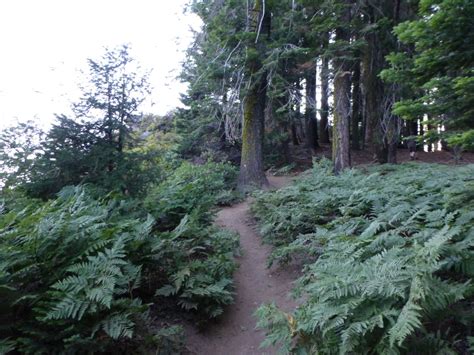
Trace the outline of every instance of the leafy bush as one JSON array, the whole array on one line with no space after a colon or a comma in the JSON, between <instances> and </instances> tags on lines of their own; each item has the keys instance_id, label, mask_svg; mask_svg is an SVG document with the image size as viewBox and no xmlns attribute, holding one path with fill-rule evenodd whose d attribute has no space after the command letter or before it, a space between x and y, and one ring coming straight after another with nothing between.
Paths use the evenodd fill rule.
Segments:
<instances>
[{"instance_id":1,"label":"leafy bush","mask_svg":"<svg viewBox=\"0 0 474 355\"><path fill-rule=\"evenodd\" d=\"M371 168L365 171L348 171L337 177L330 173L329 163L323 162L295 185L277 192L260 194L252 208L260 219L265 240L277 246L272 258L284 262L296 254L306 254L310 261L297 285L296 295L304 295L304 303L292 314L285 314L273 305L262 306L258 312L260 319L259 326L268 330L267 344L281 342L283 352L334 354L340 353L467 353L472 332L474 292L471 280L474 275L474 165L458 168L426 164Z\"/></svg>"},{"instance_id":2,"label":"leafy bush","mask_svg":"<svg viewBox=\"0 0 474 355\"><path fill-rule=\"evenodd\" d=\"M219 230L211 225L211 209L218 187L224 190L227 176L227 167L210 165L196 168L197 176L192 166L181 167L148 196L147 206L159 206L149 209L161 218L154 219L140 201L126 199L114 193L99 198L94 187L83 186L63 188L55 200L46 202L16 197L10 192L0 204L0 346L0 353L14 350L24 353L100 352L121 351L141 353L151 349L160 353L174 353L182 339L177 328L156 329L148 314L152 303L159 308L164 296L172 296L178 305L196 315L198 322L222 314L223 307L233 302L233 287L232 274L235 267L234 254L239 246L236 234ZM208 173L214 173L215 185L200 186ZM193 200L189 204L185 196Z\"/></svg>"}]
</instances>

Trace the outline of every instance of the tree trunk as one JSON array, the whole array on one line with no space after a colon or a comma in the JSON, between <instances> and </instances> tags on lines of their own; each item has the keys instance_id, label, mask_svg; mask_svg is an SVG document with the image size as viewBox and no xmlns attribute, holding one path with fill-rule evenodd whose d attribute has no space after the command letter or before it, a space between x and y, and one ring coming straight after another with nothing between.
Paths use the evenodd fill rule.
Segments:
<instances>
[{"instance_id":1,"label":"tree trunk","mask_svg":"<svg viewBox=\"0 0 474 355\"><path fill-rule=\"evenodd\" d=\"M433 143L431 140L427 143L428 147L427 148L428 152L433 152ZM430 133L433 129L433 125L431 124L427 124L427 128ZM428 117L428 121L430 121L430 117Z\"/></svg>"},{"instance_id":2,"label":"tree trunk","mask_svg":"<svg viewBox=\"0 0 474 355\"><path fill-rule=\"evenodd\" d=\"M418 125L417 120L410 120L411 121L408 121L409 126L408 128L410 137L411 136L418 136Z\"/></svg>"},{"instance_id":3,"label":"tree trunk","mask_svg":"<svg viewBox=\"0 0 474 355\"><path fill-rule=\"evenodd\" d=\"M294 146L298 146L299 144L297 132L296 122L292 122L291 125L291 134L292 142Z\"/></svg>"},{"instance_id":4,"label":"tree trunk","mask_svg":"<svg viewBox=\"0 0 474 355\"><path fill-rule=\"evenodd\" d=\"M363 59L363 81L365 97L364 98L365 102L366 124L365 141L367 148L373 155L375 160L380 163L387 163L387 150L384 144L380 125L380 121L383 114L382 109L384 90L384 84L378 76L384 65L384 59L380 46L380 42L377 33L373 32L366 35L367 45Z\"/></svg>"},{"instance_id":5,"label":"tree trunk","mask_svg":"<svg viewBox=\"0 0 474 355\"><path fill-rule=\"evenodd\" d=\"M252 187L260 187L268 183L267 182L264 171L263 154L264 125L266 97L266 81L264 77L260 77L246 95L244 103L244 110L242 140L242 147L240 171L238 183L241 190L246 190Z\"/></svg>"},{"instance_id":6,"label":"tree trunk","mask_svg":"<svg viewBox=\"0 0 474 355\"><path fill-rule=\"evenodd\" d=\"M388 145L387 158L387 162L390 164L397 164L397 149L398 143L392 143Z\"/></svg>"},{"instance_id":7,"label":"tree trunk","mask_svg":"<svg viewBox=\"0 0 474 355\"><path fill-rule=\"evenodd\" d=\"M328 125L329 111L329 105L328 101L329 93L329 60L325 55L322 58L321 75L320 73L321 85L321 108L320 113L319 136L319 141L322 143L329 143L329 129ZM329 36L326 34L325 42L329 42L328 41Z\"/></svg>"},{"instance_id":8,"label":"tree trunk","mask_svg":"<svg viewBox=\"0 0 474 355\"><path fill-rule=\"evenodd\" d=\"M316 82L317 70L316 65L307 71L306 78L306 88L305 92L306 100L305 114L306 128L306 143L308 147L311 151L315 151L319 147L318 140L317 118L316 115Z\"/></svg>"},{"instance_id":9,"label":"tree trunk","mask_svg":"<svg viewBox=\"0 0 474 355\"><path fill-rule=\"evenodd\" d=\"M263 34L268 36L270 31L270 20L271 18L269 9L263 10L262 0L256 0L253 13L257 18L252 20L258 24L263 15L260 37L248 47L248 52L255 53L246 63L246 68L250 75L251 85L244 99L244 107L242 137L242 145L241 162L238 183L239 190L245 191L255 188L259 188L268 184L264 171L263 154L264 125L265 119L266 93L267 82L266 73L258 73L262 66L261 59L264 54Z\"/></svg>"},{"instance_id":10,"label":"tree trunk","mask_svg":"<svg viewBox=\"0 0 474 355\"><path fill-rule=\"evenodd\" d=\"M334 170L335 174L339 174L343 170L350 167L351 163L350 156L350 132L349 128L350 122L350 99L351 81L350 83L351 68L350 63L344 58L348 53L338 53L334 61L335 76L334 79L334 119L332 151L333 157ZM352 0L344 0L345 7L342 11L340 20L343 27L336 28L336 41L346 42L350 42L350 31L344 26L348 25L351 19L351 11L350 7Z\"/></svg>"},{"instance_id":11,"label":"tree trunk","mask_svg":"<svg viewBox=\"0 0 474 355\"><path fill-rule=\"evenodd\" d=\"M385 144L387 147L387 163L392 164L397 164L397 151L400 140L400 127L401 123L399 118L391 113L390 116L390 120L386 134L385 139Z\"/></svg>"},{"instance_id":12,"label":"tree trunk","mask_svg":"<svg viewBox=\"0 0 474 355\"><path fill-rule=\"evenodd\" d=\"M223 110L222 110L220 119L218 133L219 131L219 140L223 148L225 148L227 142L226 131L226 127L225 129L227 118L225 111L224 107L225 108L227 104L227 92L225 89L224 92L222 100L222 106Z\"/></svg>"},{"instance_id":13,"label":"tree trunk","mask_svg":"<svg viewBox=\"0 0 474 355\"><path fill-rule=\"evenodd\" d=\"M397 41L392 31L392 27L389 23L399 24L401 12L401 1L382 0L367 3L365 12L369 26L376 25L377 29L368 31L365 36L367 44L363 60L363 75L364 97L366 120L366 142L369 149L373 152L375 160L381 163L396 162L396 147L399 141L399 119L392 114L392 106L398 95L398 87L384 83L378 75L386 66L385 56L397 48Z\"/></svg>"},{"instance_id":14,"label":"tree trunk","mask_svg":"<svg viewBox=\"0 0 474 355\"><path fill-rule=\"evenodd\" d=\"M285 122L280 123L280 128L282 132L284 132L286 137L282 140L281 145L281 149L283 161L283 163L287 164L291 163L290 141L290 137L288 134L288 122L283 121Z\"/></svg>"},{"instance_id":15,"label":"tree trunk","mask_svg":"<svg viewBox=\"0 0 474 355\"><path fill-rule=\"evenodd\" d=\"M361 121L361 114L360 99L361 95L360 90L360 62L358 61L354 67L352 79L352 103L351 126L351 145L352 149L356 150L360 150L361 146L360 141L360 131L359 124Z\"/></svg>"}]
</instances>

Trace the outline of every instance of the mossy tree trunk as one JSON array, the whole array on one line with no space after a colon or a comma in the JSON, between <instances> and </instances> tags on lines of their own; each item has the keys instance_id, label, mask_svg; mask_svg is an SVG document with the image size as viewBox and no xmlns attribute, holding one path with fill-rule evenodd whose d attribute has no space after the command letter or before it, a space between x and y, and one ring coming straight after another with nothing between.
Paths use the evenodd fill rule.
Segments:
<instances>
[{"instance_id":1,"label":"mossy tree trunk","mask_svg":"<svg viewBox=\"0 0 474 355\"><path fill-rule=\"evenodd\" d=\"M238 183L241 190L247 190L253 187L257 188L267 184L267 182L264 171L263 154L264 125L265 117L266 93L266 79L262 76L254 83L245 97L244 102L243 130L242 133L242 147L240 171Z\"/></svg>"},{"instance_id":2,"label":"mossy tree trunk","mask_svg":"<svg viewBox=\"0 0 474 355\"><path fill-rule=\"evenodd\" d=\"M247 47L247 54L246 69L251 81L250 86L244 98L244 110L243 117L241 161L238 182L238 187L240 191L245 191L261 187L268 184L264 171L263 152L264 128L266 100L266 93L267 81L266 74L262 69L262 63L261 59L264 54L264 37L268 37L270 33L271 19L271 14L270 9L264 9L263 0L256 0L252 14L257 17L250 22L257 24L256 28L250 29L256 32L255 41L250 41Z\"/></svg>"},{"instance_id":3,"label":"mossy tree trunk","mask_svg":"<svg viewBox=\"0 0 474 355\"><path fill-rule=\"evenodd\" d=\"M341 50L336 56L334 60L334 68L335 72L334 83L334 121L332 149L333 161L335 174L338 174L345 169L349 168L351 164L350 153L350 131L349 127L350 123L350 102L351 82L350 78L351 74L351 65L347 58L348 56L347 50ZM336 41L348 44L350 40L350 31L346 26L350 23L351 17L351 0L345 0L344 3L345 6L340 16L341 26L336 29Z\"/></svg>"}]
</instances>

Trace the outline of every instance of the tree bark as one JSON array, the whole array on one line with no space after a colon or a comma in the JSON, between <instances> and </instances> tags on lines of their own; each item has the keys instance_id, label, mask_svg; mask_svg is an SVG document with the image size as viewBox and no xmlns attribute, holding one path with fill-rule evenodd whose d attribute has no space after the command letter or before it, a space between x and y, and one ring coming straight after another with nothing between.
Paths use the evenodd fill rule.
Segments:
<instances>
[{"instance_id":1,"label":"tree bark","mask_svg":"<svg viewBox=\"0 0 474 355\"><path fill-rule=\"evenodd\" d=\"M350 64L346 58L347 53L338 53L334 61L335 76L334 79L334 119L332 151L333 156L334 172L337 174L350 167L351 163L350 154L350 131L349 127L350 121L350 96L351 84L350 80L351 72L351 68ZM340 19L342 26L336 29L336 41L345 42L350 42L350 31L344 26L348 25L351 19L351 11L350 7L352 0L344 0L345 7L342 11Z\"/></svg>"},{"instance_id":2,"label":"tree bark","mask_svg":"<svg viewBox=\"0 0 474 355\"><path fill-rule=\"evenodd\" d=\"M417 120L410 120L409 122L408 120L409 131L409 135L412 136L418 136L418 125Z\"/></svg>"},{"instance_id":3,"label":"tree bark","mask_svg":"<svg viewBox=\"0 0 474 355\"><path fill-rule=\"evenodd\" d=\"M305 92L306 104L305 110L306 132L306 142L307 146L311 151L315 151L319 147L318 140L318 132L316 112L316 84L317 68L315 64L312 68L310 68L306 74L306 88Z\"/></svg>"},{"instance_id":4,"label":"tree bark","mask_svg":"<svg viewBox=\"0 0 474 355\"><path fill-rule=\"evenodd\" d=\"M322 61L321 72L320 76L321 82L321 108L320 112L319 135L319 141L322 143L329 143L329 129L328 125L329 111L329 105L328 101L329 95L329 59L325 56L323 56ZM326 37L325 41L328 42L328 36L326 33Z\"/></svg>"},{"instance_id":5,"label":"tree bark","mask_svg":"<svg viewBox=\"0 0 474 355\"><path fill-rule=\"evenodd\" d=\"M219 140L222 145L222 147L225 147L227 142L226 131L225 127L226 123L227 117L225 110L223 109L221 113L218 132L219 132ZM227 93L225 89L224 92L222 100L222 107L224 108L227 104Z\"/></svg>"},{"instance_id":6,"label":"tree bark","mask_svg":"<svg viewBox=\"0 0 474 355\"><path fill-rule=\"evenodd\" d=\"M361 95L360 90L360 63L358 60L354 67L352 79L352 103L351 126L351 146L353 150L360 150L361 146L360 141L360 131L359 124L361 121L361 110L360 99Z\"/></svg>"},{"instance_id":7,"label":"tree bark","mask_svg":"<svg viewBox=\"0 0 474 355\"><path fill-rule=\"evenodd\" d=\"M364 99L366 119L366 143L369 149L374 155L375 160L380 163L396 163L396 147L399 141L399 119L391 113L392 105L398 94L398 88L394 86L389 86L380 79L379 74L386 66L386 55L397 48L397 42L389 23L399 24L402 10L400 1L381 0L373 3L367 2L365 14L369 25L376 25L377 29L368 31L365 37L367 44L363 59L363 75Z\"/></svg>"},{"instance_id":8,"label":"tree bark","mask_svg":"<svg viewBox=\"0 0 474 355\"><path fill-rule=\"evenodd\" d=\"M389 124L388 131L385 138L385 143L387 147L387 163L392 164L397 164L397 151L400 139L400 125L401 123L399 118L392 114Z\"/></svg>"},{"instance_id":9,"label":"tree bark","mask_svg":"<svg viewBox=\"0 0 474 355\"><path fill-rule=\"evenodd\" d=\"M239 190L246 191L269 184L264 173L263 152L264 127L265 117L266 95L267 80L266 73L258 73L262 67L261 59L264 54L264 47L262 36L269 36L271 23L270 22L271 17L269 9L264 10L262 0L256 0L253 12L257 18L254 22L259 23L258 19L262 19L262 25L260 29L256 28L256 32L260 30L260 38L256 39L256 43L252 42L248 47L248 52L253 53L247 61L246 68L252 81L249 89L244 99L244 107L242 137L242 145L241 162L238 183Z\"/></svg>"},{"instance_id":10,"label":"tree bark","mask_svg":"<svg viewBox=\"0 0 474 355\"><path fill-rule=\"evenodd\" d=\"M384 84L378 76L384 65L384 59L380 45L379 37L377 33L373 32L366 35L367 45L363 58L363 81L365 97L364 96L365 103L366 123L365 142L369 151L373 153L374 159L380 163L385 163L387 160L387 151L383 143L383 139L380 125L380 121L382 117L382 107L384 91Z\"/></svg>"},{"instance_id":11,"label":"tree bark","mask_svg":"<svg viewBox=\"0 0 474 355\"><path fill-rule=\"evenodd\" d=\"M244 190L254 187L260 187L268 183L267 182L264 171L263 155L264 124L266 97L266 81L263 77L258 79L258 82L254 84L245 97L244 106L241 161L239 179L238 178L239 189Z\"/></svg>"},{"instance_id":12,"label":"tree bark","mask_svg":"<svg viewBox=\"0 0 474 355\"><path fill-rule=\"evenodd\" d=\"M430 140L427 144L428 145L427 148L428 152L433 152L433 144ZM433 125L431 124L427 124L427 127L428 131L432 131L433 129ZM430 117L428 117L428 121L430 121Z\"/></svg>"},{"instance_id":13,"label":"tree bark","mask_svg":"<svg viewBox=\"0 0 474 355\"><path fill-rule=\"evenodd\" d=\"M387 162L390 164L397 164L397 145L399 144L392 143L388 145L387 158Z\"/></svg>"},{"instance_id":14,"label":"tree bark","mask_svg":"<svg viewBox=\"0 0 474 355\"><path fill-rule=\"evenodd\" d=\"M292 142L294 146L298 146L299 145L299 141L298 139L296 123L294 122L292 122L291 125L291 132Z\"/></svg>"}]
</instances>

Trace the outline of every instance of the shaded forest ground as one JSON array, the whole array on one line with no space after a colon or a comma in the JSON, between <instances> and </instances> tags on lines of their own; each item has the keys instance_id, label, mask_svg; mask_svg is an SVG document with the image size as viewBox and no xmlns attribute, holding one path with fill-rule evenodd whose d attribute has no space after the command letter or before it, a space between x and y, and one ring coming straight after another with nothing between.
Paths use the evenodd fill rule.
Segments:
<instances>
[{"instance_id":1,"label":"shaded forest ground","mask_svg":"<svg viewBox=\"0 0 474 355\"><path fill-rule=\"evenodd\" d=\"M455 161L452 153L447 151L443 151L427 152L417 151L416 161L428 163L455 164ZM301 145L300 146L292 147L292 153L293 159L299 168L299 170L309 168L312 166L312 158L310 152ZM367 150L351 150L352 166L371 164L375 164L372 153ZM324 157L331 159L331 148L329 144L323 144L315 153L313 157L317 159ZM410 161L410 157L408 149L397 149L397 162L401 163ZM470 152L466 152L462 154L462 158L459 164L474 164L474 153Z\"/></svg>"},{"instance_id":2,"label":"shaded forest ground","mask_svg":"<svg viewBox=\"0 0 474 355\"><path fill-rule=\"evenodd\" d=\"M296 306L296 302L289 295L294 282L300 275L301 267L296 263L284 268L276 266L267 269L268 256L271 252L271 246L262 244L255 220L250 212L251 198L240 203L220 210L216 219L216 225L239 233L242 254L238 259L239 267L234 275L236 290L235 303L227 308L223 316L216 321L209 324L203 329L199 330L191 323L185 324L187 340L187 351L191 354L223 354L236 355L273 354L277 353L277 349L272 347L261 349L260 345L264 339L264 331L255 329L257 320L254 313L261 304L274 302L282 310L289 311ZM318 159L324 157L331 158L330 145L322 145L313 157L302 145L293 148L293 159L296 164L296 171L301 171L311 167L313 158ZM431 163L454 164L455 162L451 153L443 151L435 152L417 152L417 161ZM371 153L367 151L352 151L353 166L360 166L374 163ZM278 189L291 183L296 174L281 176L268 176L271 189ZM405 149L399 149L397 158L399 163L410 161L409 151ZM460 164L474 163L474 153L465 153Z\"/></svg>"}]
</instances>

